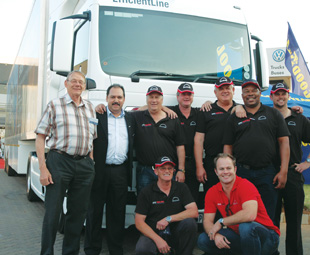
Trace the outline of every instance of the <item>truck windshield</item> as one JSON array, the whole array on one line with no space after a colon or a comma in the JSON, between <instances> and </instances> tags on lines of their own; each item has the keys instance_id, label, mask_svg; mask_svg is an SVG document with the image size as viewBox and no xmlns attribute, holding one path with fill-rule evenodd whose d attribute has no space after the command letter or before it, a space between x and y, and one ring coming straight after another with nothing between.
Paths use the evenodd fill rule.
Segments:
<instances>
[{"instance_id":1,"label":"truck windshield","mask_svg":"<svg viewBox=\"0 0 310 255\"><path fill-rule=\"evenodd\" d=\"M196 82L204 82L197 76L216 77L224 75L237 80L244 80L251 76L250 46L249 45L247 27L243 25L217 20L193 16L136 9L105 7L100 7L99 30L99 45L101 66L104 72L110 75L129 77L133 74L138 75L142 73L144 77L149 74L148 78L161 79L171 79L176 76L180 80L193 76ZM172 75L161 75L167 73Z\"/></svg>"}]
</instances>

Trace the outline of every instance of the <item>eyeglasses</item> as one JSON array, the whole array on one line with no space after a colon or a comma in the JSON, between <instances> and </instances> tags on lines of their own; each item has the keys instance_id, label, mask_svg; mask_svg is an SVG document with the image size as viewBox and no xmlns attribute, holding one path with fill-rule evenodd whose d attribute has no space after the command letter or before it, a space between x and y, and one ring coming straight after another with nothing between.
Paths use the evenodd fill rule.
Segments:
<instances>
[{"instance_id":1,"label":"eyeglasses","mask_svg":"<svg viewBox=\"0 0 310 255\"><path fill-rule=\"evenodd\" d=\"M226 214L228 216L233 215L233 213L230 208L230 203L228 203L225 208Z\"/></svg>"},{"instance_id":2,"label":"eyeglasses","mask_svg":"<svg viewBox=\"0 0 310 255\"><path fill-rule=\"evenodd\" d=\"M67 80L71 83L74 84L78 83L79 85L83 85L86 83L82 80L79 80L73 79L71 80Z\"/></svg>"}]
</instances>

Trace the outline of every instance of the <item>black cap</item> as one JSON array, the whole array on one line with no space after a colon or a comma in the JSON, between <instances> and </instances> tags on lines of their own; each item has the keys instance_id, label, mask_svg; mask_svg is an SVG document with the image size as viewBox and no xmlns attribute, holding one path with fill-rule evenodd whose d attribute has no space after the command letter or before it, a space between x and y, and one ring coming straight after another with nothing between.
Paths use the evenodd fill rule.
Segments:
<instances>
[{"instance_id":1,"label":"black cap","mask_svg":"<svg viewBox=\"0 0 310 255\"><path fill-rule=\"evenodd\" d=\"M273 85L271 90L270 93L270 94L274 94L275 92L279 90L283 90L289 93L289 89L287 85L284 83L278 83L274 85Z\"/></svg>"},{"instance_id":2,"label":"black cap","mask_svg":"<svg viewBox=\"0 0 310 255\"><path fill-rule=\"evenodd\" d=\"M253 79L248 79L250 80L245 80L243 84L242 83L242 88L243 88L249 85L252 85L256 86L260 91L261 89L257 81Z\"/></svg>"},{"instance_id":3,"label":"black cap","mask_svg":"<svg viewBox=\"0 0 310 255\"><path fill-rule=\"evenodd\" d=\"M224 77L219 77L215 84L215 87L218 88L219 88L224 85L234 85L231 79L227 77L223 76Z\"/></svg>"},{"instance_id":4,"label":"black cap","mask_svg":"<svg viewBox=\"0 0 310 255\"><path fill-rule=\"evenodd\" d=\"M189 83L182 83L178 88L178 92L181 93L189 92L190 93L194 94L193 88L191 84Z\"/></svg>"},{"instance_id":5,"label":"black cap","mask_svg":"<svg viewBox=\"0 0 310 255\"><path fill-rule=\"evenodd\" d=\"M149 87L146 95L148 95L154 92L158 93L162 95L163 95L162 89L158 86L156 85L152 85L154 86Z\"/></svg>"},{"instance_id":6,"label":"black cap","mask_svg":"<svg viewBox=\"0 0 310 255\"><path fill-rule=\"evenodd\" d=\"M176 165L168 156L164 156L159 158L158 158L155 164L155 168L156 168L168 163L173 164L171 165L176 166Z\"/></svg>"}]
</instances>

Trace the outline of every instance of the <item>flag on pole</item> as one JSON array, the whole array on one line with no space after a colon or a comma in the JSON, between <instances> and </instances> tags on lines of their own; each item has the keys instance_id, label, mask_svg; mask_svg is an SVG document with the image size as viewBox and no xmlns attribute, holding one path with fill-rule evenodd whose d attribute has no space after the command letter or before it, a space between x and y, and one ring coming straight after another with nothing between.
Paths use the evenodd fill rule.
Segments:
<instances>
[{"instance_id":1,"label":"flag on pole","mask_svg":"<svg viewBox=\"0 0 310 255\"><path fill-rule=\"evenodd\" d=\"M285 60L285 64L287 68L291 74L292 84L292 92L301 96L308 98L310 98L310 73L307 65L302 54L292 30L288 22L288 32L286 50Z\"/></svg>"}]
</instances>

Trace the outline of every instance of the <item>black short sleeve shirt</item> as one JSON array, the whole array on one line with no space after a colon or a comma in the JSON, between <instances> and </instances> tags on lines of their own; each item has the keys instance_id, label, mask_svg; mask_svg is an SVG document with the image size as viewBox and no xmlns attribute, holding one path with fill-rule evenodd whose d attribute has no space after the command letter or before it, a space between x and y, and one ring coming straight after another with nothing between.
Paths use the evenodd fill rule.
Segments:
<instances>
[{"instance_id":1,"label":"black short sleeve shirt","mask_svg":"<svg viewBox=\"0 0 310 255\"><path fill-rule=\"evenodd\" d=\"M163 192L159 188L156 182L145 187L140 193L138 197L136 208L135 212L147 216L145 221L156 233L156 223L160 220L170 215L177 214L185 210L185 206L195 201L194 200L186 184L173 181L172 182L171 190L168 196Z\"/></svg>"},{"instance_id":2,"label":"black short sleeve shirt","mask_svg":"<svg viewBox=\"0 0 310 255\"><path fill-rule=\"evenodd\" d=\"M244 164L258 168L263 168L272 164L277 154L277 149L278 145L277 140L280 137L288 136L290 135L286 124L283 117L279 111L270 107L263 105L260 108L254 115L248 112L247 113L247 118L239 118L234 114L229 117L226 123L224 136L222 144L233 145L233 151L238 163Z\"/></svg>"},{"instance_id":3,"label":"black short sleeve shirt","mask_svg":"<svg viewBox=\"0 0 310 255\"><path fill-rule=\"evenodd\" d=\"M189 117L187 118L183 115L179 108L179 104L175 106L166 106L170 109L177 113L179 119L181 124L181 126L183 126L185 134L186 144L185 146L186 156L194 158L193 150L194 144L194 138L196 130L197 121L198 121L199 108L193 108L192 106L191 111Z\"/></svg>"},{"instance_id":4,"label":"black short sleeve shirt","mask_svg":"<svg viewBox=\"0 0 310 255\"><path fill-rule=\"evenodd\" d=\"M223 152L223 146L222 141L225 128L225 124L228 117L230 116L232 108L236 106L236 104L233 100L233 106L227 111L217 105L217 101L211 105L212 107L211 111L207 112L200 111L198 115L198 120L197 125L196 132L204 133L205 135L204 143L204 147L206 155L211 156L215 156L219 153Z\"/></svg>"},{"instance_id":5,"label":"black short sleeve shirt","mask_svg":"<svg viewBox=\"0 0 310 255\"><path fill-rule=\"evenodd\" d=\"M155 122L147 110L145 111L138 111L132 113L136 122L135 143L136 154L138 162L142 164L142 165L153 166L158 158L163 156L167 156L171 157L174 162L178 162L176 146L185 145L186 141L184 131L178 119L171 119L167 117L161 120L156 123Z\"/></svg>"},{"instance_id":6,"label":"black short sleeve shirt","mask_svg":"<svg viewBox=\"0 0 310 255\"><path fill-rule=\"evenodd\" d=\"M290 144L290 160L289 165L291 165L295 163L300 163L302 158L302 153L301 142L310 143L310 120L305 117L304 115L295 113L294 111L291 111L291 115L284 119L291 135L289 138Z\"/></svg>"}]
</instances>

